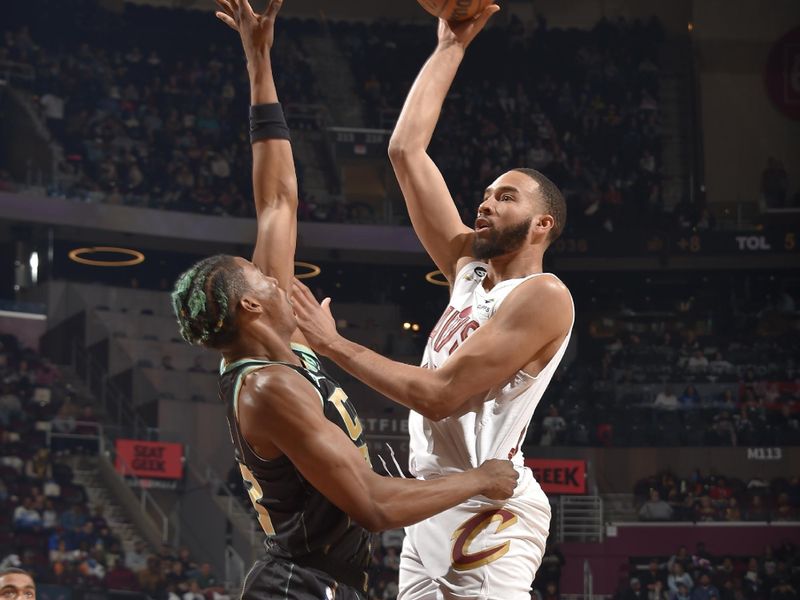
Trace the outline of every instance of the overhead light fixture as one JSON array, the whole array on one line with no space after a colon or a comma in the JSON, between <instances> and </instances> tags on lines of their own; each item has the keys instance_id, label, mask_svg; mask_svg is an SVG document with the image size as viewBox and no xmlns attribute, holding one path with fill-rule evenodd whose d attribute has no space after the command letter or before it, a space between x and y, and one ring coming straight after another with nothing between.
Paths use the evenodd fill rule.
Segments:
<instances>
[{"instance_id":1,"label":"overhead light fixture","mask_svg":"<svg viewBox=\"0 0 800 600\"><path fill-rule=\"evenodd\" d=\"M106 267L125 267L137 265L145 261L145 256L142 252L128 248L99 246L97 247L90 247L78 248L71 250L68 254L69 258L77 263L91 266ZM123 257L118 260L113 260L86 258L86 255L98 254L97 253L117 255Z\"/></svg>"},{"instance_id":2,"label":"overhead light fixture","mask_svg":"<svg viewBox=\"0 0 800 600\"><path fill-rule=\"evenodd\" d=\"M442 272L438 269L425 274L425 280L429 283L439 286L444 286L449 287L449 283L444 277Z\"/></svg>"},{"instance_id":3,"label":"overhead light fixture","mask_svg":"<svg viewBox=\"0 0 800 600\"><path fill-rule=\"evenodd\" d=\"M32 283L37 284L38 280L39 257L38 252L35 251L31 253L29 260L29 264L31 271L31 277Z\"/></svg>"},{"instance_id":4,"label":"overhead light fixture","mask_svg":"<svg viewBox=\"0 0 800 600\"><path fill-rule=\"evenodd\" d=\"M413 325L409 322L404 322L402 326L404 330L410 330L412 326Z\"/></svg>"},{"instance_id":5,"label":"overhead light fixture","mask_svg":"<svg viewBox=\"0 0 800 600\"><path fill-rule=\"evenodd\" d=\"M318 276L321 272L321 268L313 263L299 261L295 261L295 267L298 268L307 269L307 272L296 273L295 276L298 279L309 279Z\"/></svg>"}]
</instances>

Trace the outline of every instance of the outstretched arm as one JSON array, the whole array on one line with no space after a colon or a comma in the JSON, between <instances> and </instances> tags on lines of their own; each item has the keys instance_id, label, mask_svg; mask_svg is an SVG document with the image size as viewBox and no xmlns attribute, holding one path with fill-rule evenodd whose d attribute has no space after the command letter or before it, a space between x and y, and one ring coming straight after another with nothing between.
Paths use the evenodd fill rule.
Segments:
<instances>
[{"instance_id":1,"label":"outstretched arm","mask_svg":"<svg viewBox=\"0 0 800 600\"><path fill-rule=\"evenodd\" d=\"M253 158L253 185L258 223L258 235L252 262L266 274L276 278L283 289L290 290L293 276L297 226L298 188L291 145L288 139L277 138L259 140L252 144ZM258 14L254 12L248 0L216 0L219 9L215 15L240 34L246 57L251 93L251 105L278 104L278 96L273 76L270 54L274 39L274 27L276 18L283 0L270 0L264 13Z\"/></svg>"},{"instance_id":2,"label":"outstretched arm","mask_svg":"<svg viewBox=\"0 0 800 600\"><path fill-rule=\"evenodd\" d=\"M383 477L376 474L346 434L325 417L321 409L319 395L300 375L284 367L276 366L251 373L246 379L239 398L239 421L244 437L259 455L269 457L284 454L311 484L337 506L365 528L378 531L409 525L425 519L477 495L503 500L513 493L517 476L510 462L491 460L476 469L428 481ZM272 526L264 507L256 506L263 527L267 530Z\"/></svg>"},{"instance_id":3,"label":"outstretched arm","mask_svg":"<svg viewBox=\"0 0 800 600\"><path fill-rule=\"evenodd\" d=\"M450 282L456 274L459 260L471 252L472 230L464 225L441 173L427 152L446 95L451 86L468 45L499 7L492 4L473 19L464 23L449 23L440 19L437 48L422 68L408 95L389 145L389 155L406 203L413 226L423 245L435 263Z\"/></svg>"},{"instance_id":4,"label":"outstretched arm","mask_svg":"<svg viewBox=\"0 0 800 600\"><path fill-rule=\"evenodd\" d=\"M331 299L326 299L319 305L308 288L296 280L292 296L293 303L299 326L314 349L320 354L327 356L352 375L387 397L433 420L439 420L458 413L472 400L482 401L490 389L506 381L520 370L543 365L555 352L572 325L572 303L567 287L551 277L539 277L522 284L508 296L492 318L464 340L461 336L446 343L460 345L441 368L431 370L390 360L339 335L329 308Z\"/></svg>"}]
</instances>

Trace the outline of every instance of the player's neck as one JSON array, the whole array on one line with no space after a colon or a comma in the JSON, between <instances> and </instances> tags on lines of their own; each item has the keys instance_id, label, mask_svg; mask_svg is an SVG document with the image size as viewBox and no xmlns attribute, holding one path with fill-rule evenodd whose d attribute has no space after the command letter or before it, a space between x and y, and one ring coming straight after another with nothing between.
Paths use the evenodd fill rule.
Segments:
<instances>
[{"instance_id":1,"label":"player's neck","mask_svg":"<svg viewBox=\"0 0 800 600\"><path fill-rule=\"evenodd\" d=\"M493 258L488 261L489 266L486 278L484 280L484 288L489 289L503 281L520 278L543 271L543 252L536 246L530 246L518 252Z\"/></svg>"},{"instance_id":2,"label":"player's neck","mask_svg":"<svg viewBox=\"0 0 800 600\"><path fill-rule=\"evenodd\" d=\"M272 361L299 364L299 360L291 348L289 338L281 335L273 329L265 327L249 327L240 333L239 338L223 355L227 364L245 358L259 358Z\"/></svg>"}]
</instances>

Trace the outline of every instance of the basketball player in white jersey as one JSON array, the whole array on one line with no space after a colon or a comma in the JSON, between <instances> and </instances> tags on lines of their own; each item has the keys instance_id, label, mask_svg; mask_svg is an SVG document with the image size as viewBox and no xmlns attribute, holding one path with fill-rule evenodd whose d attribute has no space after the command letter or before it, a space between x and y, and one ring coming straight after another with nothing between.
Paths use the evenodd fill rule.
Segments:
<instances>
[{"instance_id":1,"label":"basketball player in white jersey","mask_svg":"<svg viewBox=\"0 0 800 600\"><path fill-rule=\"evenodd\" d=\"M418 478L429 479L471 468L490 458L511 458L521 476L513 497L503 504L478 497L407 529L400 565L400 600L462 599L525 600L545 550L550 520L550 504L529 469L525 468L520 448L532 415L566 350L574 320L574 308L569 291L557 277L542 271L543 254L564 228L566 213L565 199L553 183L536 170L516 169L505 173L486 188L473 230L463 225L440 172L426 152L445 98L468 45L498 8L495 4L471 21L457 25L440 21L438 47L421 71L408 96L390 145L390 156L418 236L452 288L448 306L429 338L421 368L394 362L337 335L328 298L320 306L305 286L295 281L293 302L301 330L315 349L382 394L410 408L410 471Z\"/></svg>"}]
</instances>

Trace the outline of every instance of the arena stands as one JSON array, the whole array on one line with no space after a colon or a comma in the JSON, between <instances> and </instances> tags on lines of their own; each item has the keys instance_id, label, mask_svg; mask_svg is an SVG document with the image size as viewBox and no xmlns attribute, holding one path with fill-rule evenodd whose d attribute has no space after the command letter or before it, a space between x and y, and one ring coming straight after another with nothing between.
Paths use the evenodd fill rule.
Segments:
<instances>
[{"instance_id":1,"label":"arena stands","mask_svg":"<svg viewBox=\"0 0 800 600\"><path fill-rule=\"evenodd\" d=\"M224 215L252 215L247 112L248 87L241 50L234 35L209 14L130 7L121 15L97 11L92 3L77 0L65 3L53 2L20 16L28 25L5 33L1 59L32 66L36 78L23 82L36 96L51 134L64 147L59 177L49 192L81 200ZM315 85L297 40L300 21L282 21L283 39L280 49L274 53L276 80L285 104L307 103L316 99ZM149 31L149 43L144 51L138 42L141 31ZM53 36L52 26L59 28L59 36ZM67 36L63 23L71 23Z\"/></svg>"},{"instance_id":2,"label":"arena stands","mask_svg":"<svg viewBox=\"0 0 800 600\"><path fill-rule=\"evenodd\" d=\"M744 521L780 522L800 520L800 479L797 475L790 478L779 478L767 481L757 476L748 481L711 474L705 476L696 469L689 477L681 478L670 472L664 472L638 482L633 492L640 504L639 519L651 521L685 521L706 522L725 521L729 522Z\"/></svg>"},{"instance_id":3,"label":"arena stands","mask_svg":"<svg viewBox=\"0 0 800 600\"><path fill-rule=\"evenodd\" d=\"M713 598L720 600L748 599L796 600L800 586L800 552L795 542L788 539L778 547L766 546L760 555L737 556L728 554L712 555L703 544L698 544L692 553L686 546L681 546L670 556L648 556L631 557L626 573L630 578L621 585L615 600L709 600Z\"/></svg>"},{"instance_id":4,"label":"arena stands","mask_svg":"<svg viewBox=\"0 0 800 600\"><path fill-rule=\"evenodd\" d=\"M626 277L611 276L568 279L573 295L589 303L579 307L586 317L575 326L581 341L576 361L562 367L547 392L527 440L541 445L792 446L800 445L800 389L797 385L798 338L790 332L797 318L794 299L799 294L795 278L753 274L732 279L716 274L650 276L634 284ZM728 301L720 307L720 297Z\"/></svg>"},{"instance_id":5,"label":"arena stands","mask_svg":"<svg viewBox=\"0 0 800 600\"><path fill-rule=\"evenodd\" d=\"M208 14L127 6L123 14L97 13L81 0L70 0L24 16L24 26L6 30L0 60L30 67L34 78L13 83L31 90L53 137L64 149L59 178L50 193L84 200L223 215L251 216L247 124L241 107L248 94L237 40ZM662 35L659 22L600 22L590 31L550 29L542 18L531 32L517 18L480 36L463 66L431 148L467 223L471 222L484 185L511 166L530 166L546 172L564 191L573 207L567 233L583 230L612 231L645 221L663 228L670 220L662 218L658 81L658 50ZM362 103L368 127L391 128L409 86L435 42L433 27L392 23L341 23L329 23L332 36L349 60L358 89L352 91L353 101ZM286 107L324 102L331 91L317 88L301 39L320 28L313 22L285 19L274 55L277 86ZM347 211L328 209L308 197L300 212L302 220L348 220ZM54 22L72 23L68 34L61 28L55 45L51 27ZM304 147L297 149L301 191L303 182ZM152 42L143 50L137 32L148 31Z\"/></svg>"},{"instance_id":6,"label":"arena stands","mask_svg":"<svg viewBox=\"0 0 800 600\"><path fill-rule=\"evenodd\" d=\"M155 600L222 600L229 597L207 563L196 565L187 549L176 550L165 545L156 551L149 551L146 545L136 538L126 545L115 532L122 523L106 513L102 504L91 504L86 489L76 481L73 468L83 455L97 454L98 426L89 398L79 395L51 362L31 349L21 347L16 338L7 334L0 334L0 435L2 442L0 461L0 566L24 568L33 573L43 594L73 593L78 594L101 587L110 591L143 592Z\"/></svg>"},{"instance_id":7,"label":"arena stands","mask_svg":"<svg viewBox=\"0 0 800 600\"><path fill-rule=\"evenodd\" d=\"M504 26L490 29L476 39L462 66L433 139L431 154L440 166L466 222L471 223L484 186L510 166L526 166L544 171L566 194L570 208L568 231L591 229L613 231L635 222L652 221L662 213L660 162L660 131L658 89L658 48L663 36L659 22L601 21L590 31L550 29L542 17L533 31L527 31L520 20L514 17ZM371 126L391 128L415 75L436 43L434 27L384 23L372 25L340 23L332 26L354 69ZM391 63L391 71L381 67Z\"/></svg>"}]
</instances>

